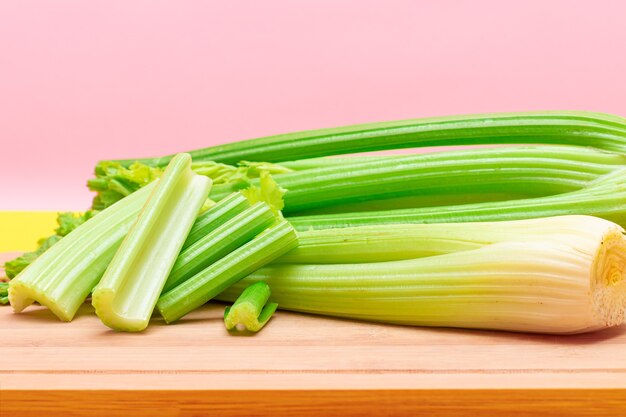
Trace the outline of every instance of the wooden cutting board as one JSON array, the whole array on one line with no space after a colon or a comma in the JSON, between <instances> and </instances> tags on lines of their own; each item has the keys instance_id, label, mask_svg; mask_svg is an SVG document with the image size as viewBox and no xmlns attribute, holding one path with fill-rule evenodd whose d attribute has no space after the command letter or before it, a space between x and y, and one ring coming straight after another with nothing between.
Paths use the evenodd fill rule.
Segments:
<instances>
[{"instance_id":1,"label":"wooden cutting board","mask_svg":"<svg viewBox=\"0 0 626 417\"><path fill-rule=\"evenodd\" d=\"M155 318L148 330L140 334L116 333L101 325L89 304L85 304L72 323L61 323L45 308L34 306L22 314L13 314L10 307L0 307L0 416L111 416L123 413L135 416L188 416L205 414L225 416L420 415L512 416L544 414L557 416L618 415L626 411L626 326L592 334L564 337L495 332L401 327L279 312L261 333L251 336L229 336L222 323L223 304L207 305L173 326Z\"/></svg>"}]
</instances>

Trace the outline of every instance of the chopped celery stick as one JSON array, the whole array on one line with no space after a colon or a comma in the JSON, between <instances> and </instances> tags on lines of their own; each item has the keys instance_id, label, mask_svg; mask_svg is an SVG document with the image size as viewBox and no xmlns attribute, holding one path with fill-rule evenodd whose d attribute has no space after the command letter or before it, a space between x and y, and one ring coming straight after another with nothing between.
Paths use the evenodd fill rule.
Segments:
<instances>
[{"instance_id":1,"label":"chopped celery stick","mask_svg":"<svg viewBox=\"0 0 626 417\"><path fill-rule=\"evenodd\" d=\"M104 324L116 330L129 331L140 331L146 328L158 297L175 260L206 198L211 185L210 179L195 174L191 169L191 157L187 154L180 154L171 161L157 186L105 272L103 278L93 291L92 302L98 315Z\"/></svg>"},{"instance_id":2,"label":"chopped celery stick","mask_svg":"<svg viewBox=\"0 0 626 417\"><path fill-rule=\"evenodd\" d=\"M252 206L214 229L192 245L182 251L178 256L163 289L165 293L180 284L218 260L252 239L275 222L276 218L270 207L261 201Z\"/></svg>"},{"instance_id":3,"label":"chopped celery stick","mask_svg":"<svg viewBox=\"0 0 626 417\"><path fill-rule=\"evenodd\" d=\"M155 186L158 181L148 185L106 209L88 221L82 224L52 246L11 281L9 288L9 300L15 312L20 312L36 301L47 307L59 318L64 321L70 321L78 309L98 282Z\"/></svg>"},{"instance_id":4,"label":"chopped celery stick","mask_svg":"<svg viewBox=\"0 0 626 417\"><path fill-rule=\"evenodd\" d=\"M187 248L215 229L215 228L251 206L248 199L240 193L236 192L221 200L215 205L199 216L196 220L183 246L183 250Z\"/></svg>"},{"instance_id":5,"label":"chopped celery stick","mask_svg":"<svg viewBox=\"0 0 626 417\"><path fill-rule=\"evenodd\" d=\"M294 230L287 221L282 220L250 241L214 263L186 281L161 296L157 303L157 308L168 324L179 319L188 313L204 304L238 281L297 246L297 236Z\"/></svg>"},{"instance_id":6,"label":"chopped celery stick","mask_svg":"<svg viewBox=\"0 0 626 417\"><path fill-rule=\"evenodd\" d=\"M269 303L266 305L271 293L270 288L265 282L256 282L245 289L232 306L225 309L224 318L225 325L228 330L239 328L239 325L243 325L248 331L257 332L263 328L277 309L278 304L274 303Z\"/></svg>"}]
</instances>

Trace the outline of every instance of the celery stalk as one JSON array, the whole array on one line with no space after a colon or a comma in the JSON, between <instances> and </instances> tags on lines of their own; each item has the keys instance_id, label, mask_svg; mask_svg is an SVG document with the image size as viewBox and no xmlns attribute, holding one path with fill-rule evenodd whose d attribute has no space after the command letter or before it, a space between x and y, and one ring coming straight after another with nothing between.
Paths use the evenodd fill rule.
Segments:
<instances>
[{"instance_id":1,"label":"celery stalk","mask_svg":"<svg viewBox=\"0 0 626 417\"><path fill-rule=\"evenodd\" d=\"M542 218L507 222L410 224L404 223L299 231L298 236L299 246L279 258L272 264L320 264L371 263L420 258L476 249L486 245L513 240L517 242L534 241L538 235L544 234L548 238L561 235L565 232L570 233L576 225L572 220L574 216L559 216L547 221Z\"/></svg>"},{"instance_id":2,"label":"celery stalk","mask_svg":"<svg viewBox=\"0 0 626 417\"><path fill-rule=\"evenodd\" d=\"M171 290L161 295L156 306L168 324L179 319L191 311L205 303L238 281L259 268L271 262L293 248L297 245L297 237L294 230L288 222L282 220L242 246L228 254L197 274Z\"/></svg>"},{"instance_id":3,"label":"celery stalk","mask_svg":"<svg viewBox=\"0 0 626 417\"><path fill-rule=\"evenodd\" d=\"M626 120L621 117L598 113L575 111L549 111L451 116L376 123L291 133L219 145L190 152L195 161L213 161L225 163L236 163L243 160L252 161L279 162L333 155L391 149L436 146L513 143L544 144L567 144L593 147L626 154ZM140 162L155 166L165 166L173 156L164 157L139 159ZM116 161L129 166L138 159Z\"/></svg>"},{"instance_id":4,"label":"celery stalk","mask_svg":"<svg viewBox=\"0 0 626 417\"><path fill-rule=\"evenodd\" d=\"M223 223L250 207L248 200L240 193L233 193L225 198L202 214L197 218L183 246L183 250L192 245Z\"/></svg>"},{"instance_id":5,"label":"celery stalk","mask_svg":"<svg viewBox=\"0 0 626 417\"><path fill-rule=\"evenodd\" d=\"M277 309L278 304L274 303L269 303L266 305L271 293L269 286L263 282L256 282L245 289L232 306L225 309L224 317L225 327L230 330L243 326L247 330L253 332L257 332L263 328Z\"/></svg>"},{"instance_id":6,"label":"celery stalk","mask_svg":"<svg viewBox=\"0 0 626 417\"><path fill-rule=\"evenodd\" d=\"M316 208L321 208L349 203L411 196L434 197L451 194L528 193L541 196L574 191L582 188L600 176L623 167L626 163L626 156L587 148L567 146L515 147L484 148L399 156L392 160L380 159L339 166L333 166L281 174L274 177L278 185L287 190L284 199L284 214L291 214ZM233 187L223 185L212 189L211 198L217 201L233 191ZM253 180L251 184L257 184L259 180Z\"/></svg>"},{"instance_id":7,"label":"celery stalk","mask_svg":"<svg viewBox=\"0 0 626 417\"><path fill-rule=\"evenodd\" d=\"M415 223L447 223L515 220L576 214L596 216L626 226L626 169L622 168L600 177L590 183L583 189L567 193L525 199L444 206L424 207L406 209L345 213L325 214L289 217L289 220L297 230L322 229L371 225Z\"/></svg>"},{"instance_id":8,"label":"celery stalk","mask_svg":"<svg viewBox=\"0 0 626 417\"><path fill-rule=\"evenodd\" d=\"M20 312L36 301L47 307L61 320L70 321L80 306L98 282L150 194L159 181L148 185L104 210L94 217L79 226L52 246L11 281L9 287L9 300L15 312Z\"/></svg>"},{"instance_id":9,"label":"celery stalk","mask_svg":"<svg viewBox=\"0 0 626 417\"><path fill-rule=\"evenodd\" d=\"M210 179L195 174L191 169L191 157L187 154L181 154L172 159L154 192L148 200L137 220L121 245L99 283L93 291L92 302L98 315L104 324L116 330L131 331L140 331L146 328L159 295L175 260L208 194L211 184Z\"/></svg>"},{"instance_id":10,"label":"celery stalk","mask_svg":"<svg viewBox=\"0 0 626 417\"><path fill-rule=\"evenodd\" d=\"M477 248L421 258L377 263L311 264L286 264L269 266L259 270L219 295L218 299L233 301L247 285L264 280L272 289L271 300L280 304L282 308L310 313L410 325L460 327L550 333L576 333L596 330L622 324L626 307L626 240L621 227L605 220L588 216L565 216L560 218L549 218L492 224L477 223L459 225L452 239L462 241L479 239L486 227L493 232L501 228L503 240L485 244ZM427 231L431 225L417 225ZM438 230L434 239L439 240L441 234ZM429 245L423 238L418 244ZM463 236L463 227L468 236Z\"/></svg>"},{"instance_id":11,"label":"celery stalk","mask_svg":"<svg viewBox=\"0 0 626 417\"><path fill-rule=\"evenodd\" d=\"M267 204L259 202L223 223L207 234L192 245L183 250L178 256L163 288L163 292L167 292L201 271L213 263L252 239L275 222L276 218L272 210Z\"/></svg>"}]
</instances>

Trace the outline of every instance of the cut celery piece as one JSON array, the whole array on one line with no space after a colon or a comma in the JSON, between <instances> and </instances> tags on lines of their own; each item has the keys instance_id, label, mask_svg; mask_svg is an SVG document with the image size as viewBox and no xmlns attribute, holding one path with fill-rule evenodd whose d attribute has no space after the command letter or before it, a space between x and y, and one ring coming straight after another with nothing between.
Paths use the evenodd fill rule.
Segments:
<instances>
[{"instance_id":1,"label":"cut celery piece","mask_svg":"<svg viewBox=\"0 0 626 417\"><path fill-rule=\"evenodd\" d=\"M297 236L291 225L287 221L282 220L239 248L219 260L181 284L160 296L156 306L168 324L179 319L191 311L199 307L222 292L233 284L297 246Z\"/></svg>"},{"instance_id":2,"label":"cut celery piece","mask_svg":"<svg viewBox=\"0 0 626 417\"><path fill-rule=\"evenodd\" d=\"M70 322L78 309L98 282L150 194L158 182L157 180L104 210L88 221L79 226L49 249L11 281L9 287L9 300L15 312L21 312L35 301L47 307L61 320Z\"/></svg>"},{"instance_id":3,"label":"cut celery piece","mask_svg":"<svg viewBox=\"0 0 626 417\"><path fill-rule=\"evenodd\" d=\"M250 207L248 199L239 192L235 192L221 200L198 217L191 229L183 246L184 250L195 243L223 223Z\"/></svg>"},{"instance_id":4,"label":"cut celery piece","mask_svg":"<svg viewBox=\"0 0 626 417\"><path fill-rule=\"evenodd\" d=\"M198 273L213 263L252 239L275 222L276 218L271 208L263 202L259 202L224 223L181 252L176 260L163 289L166 292Z\"/></svg>"},{"instance_id":5,"label":"cut celery piece","mask_svg":"<svg viewBox=\"0 0 626 417\"><path fill-rule=\"evenodd\" d=\"M140 331L146 328L158 297L175 260L208 194L211 184L210 179L195 174L191 169L191 157L187 154L179 154L170 163L157 186L105 272L104 276L93 292L92 301L98 315L104 324L116 330L129 331Z\"/></svg>"},{"instance_id":6,"label":"cut celery piece","mask_svg":"<svg viewBox=\"0 0 626 417\"><path fill-rule=\"evenodd\" d=\"M239 328L239 325L243 325L247 331L257 332L263 328L277 309L278 303L269 303L266 305L271 293L270 288L265 282L256 282L245 289L232 306L225 309L224 318L225 325L228 330Z\"/></svg>"}]
</instances>

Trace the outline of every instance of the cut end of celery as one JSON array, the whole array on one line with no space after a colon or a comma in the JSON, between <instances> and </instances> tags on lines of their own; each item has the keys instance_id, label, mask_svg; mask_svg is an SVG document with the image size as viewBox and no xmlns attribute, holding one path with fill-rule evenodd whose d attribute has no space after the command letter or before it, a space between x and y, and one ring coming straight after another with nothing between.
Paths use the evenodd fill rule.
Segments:
<instances>
[{"instance_id":1,"label":"cut end of celery","mask_svg":"<svg viewBox=\"0 0 626 417\"><path fill-rule=\"evenodd\" d=\"M257 332L263 328L276 310L278 305L277 303L268 303L262 310L260 314L257 306L250 302L243 302L228 308L225 311L224 323L227 330L240 329L240 325L250 332Z\"/></svg>"},{"instance_id":2,"label":"cut end of celery","mask_svg":"<svg viewBox=\"0 0 626 417\"><path fill-rule=\"evenodd\" d=\"M598 249L592 269L591 280L591 291L593 307L598 322L598 328L610 327L623 324L626 310L626 239L621 228L616 225L605 233Z\"/></svg>"},{"instance_id":3,"label":"cut end of celery","mask_svg":"<svg viewBox=\"0 0 626 417\"><path fill-rule=\"evenodd\" d=\"M138 332L144 330L148 325L149 319L144 316L136 317L131 317L116 309L116 292L110 288L99 288L92 294L92 303L96 311L97 316L101 319L102 323L114 330L133 332Z\"/></svg>"},{"instance_id":4,"label":"cut end of celery","mask_svg":"<svg viewBox=\"0 0 626 417\"><path fill-rule=\"evenodd\" d=\"M73 318L75 311L70 312L59 307L59 303L54 299L49 296L46 292L33 285L29 285L19 280L14 280L9 283L8 295L9 301L15 313L19 313L35 302L35 301L51 310L60 320L70 322Z\"/></svg>"}]
</instances>

